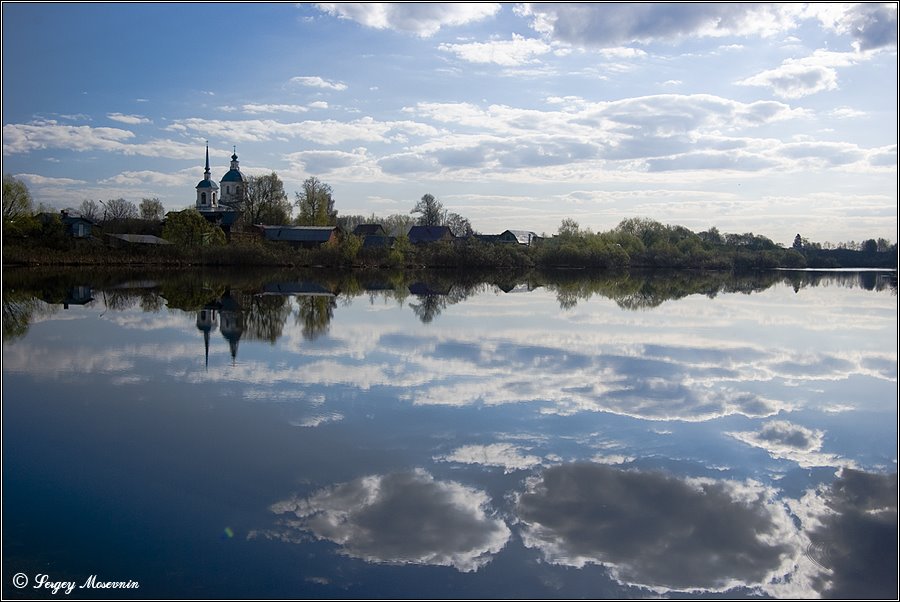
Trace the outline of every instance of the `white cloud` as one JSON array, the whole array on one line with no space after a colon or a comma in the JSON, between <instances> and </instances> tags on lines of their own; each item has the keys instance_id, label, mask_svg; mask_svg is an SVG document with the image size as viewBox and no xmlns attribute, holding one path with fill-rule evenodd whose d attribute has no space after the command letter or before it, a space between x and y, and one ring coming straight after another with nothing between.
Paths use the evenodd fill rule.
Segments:
<instances>
[{"instance_id":1,"label":"white cloud","mask_svg":"<svg viewBox=\"0 0 900 602\"><path fill-rule=\"evenodd\" d=\"M139 115L128 115L120 113L111 113L106 116L112 120L131 125L146 124L152 123L150 119Z\"/></svg>"},{"instance_id":2,"label":"white cloud","mask_svg":"<svg viewBox=\"0 0 900 602\"><path fill-rule=\"evenodd\" d=\"M182 159L195 159L198 154L197 146L169 140L152 139L141 143L130 143L135 137L134 132L116 128L60 125L53 121L27 124L6 124L3 128L3 156L28 153L36 150L49 149L61 149L79 151L105 151L128 155Z\"/></svg>"},{"instance_id":3,"label":"white cloud","mask_svg":"<svg viewBox=\"0 0 900 602\"><path fill-rule=\"evenodd\" d=\"M341 82L337 82L324 79L318 76L298 76L290 78L289 82L309 87L328 89L338 91L343 91L348 88L347 84Z\"/></svg>"},{"instance_id":4,"label":"white cloud","mask_svg":"<svg viewBox=\"0 0 900 602\"><path fill-rule=\"evenodd\" d=\"M277 139L287 140L293 138L299 138L326 145L333 145L351 141L388 141L393 137L411 135L432 135L438 133L434 128L424 124L408 121L378 121L370 117L364 117L356 120L346 122L334 120L293 122L287 123L269 119L265 120L213 120L198 118L190 118L178 121L166 128L175 131L189 130L212 135L235 142L262 142Z\"/></svg>"},{"instance_id":5,"label":"white cloud","mask_svg":"<svg viewBox=\"0 0 900 602\"><path fill-rule=\"evenodd\" d=\"M88 183L84 180L65 178L48 177L36 174L25 173L23 174L17 174L16 177L24 180L29 184L35 186L63 186L78 185Z\"/></svg>"},{"instance_id":6,"label":"white cloud","mask_svg":"<svg viewBox=\"0 0 900 602\"><path fill-rule=\"evenodd\" d=\"M151 170L125 171L111 177L100 180L99 183L104 184L111 184L135 186L145 185L147 184L157 186L189 188L199 179L197 167L175 173L165 173Z\"/></svg>"},{"instance_id":7,"label":"white cloud","mask_svg":"<svg viewBox=\"0 0 900 602\"><path fill-rule=\"evenodd\" d=\"M837 72L836 68L853 65L867 57L853 53L843 53L818 50L811 55L798 59L787 59L779 67L761 72L736 82L740 85L767 87L771 88L774 94L783 98L799 98L820 92L838 89Z\"/></svg>"},{"instance_id":8,"label":"white cloud","mask_svg":"<svg viewBox=\"0 0 900 602\"><path fill-rule=\"evenodd\" d=\"M526 3L516 7L516 14L529 19L532 28L554 40L581 46L605 47L631 43L647 43L655 41L676 41L689 37L770 36L793 28L802 8L788 5L703 3L699 4L634 3L628 4L594 3L561 4L539 3Z\"/></svg>"},{"instance_id":9,"label":"white cloud","mask_svg":"<svg viewBox=\"0 0 900 602\"><path fill-rule=\"evenodd\" d=\"M259 104L252 103L242 105L242 110L246 113L254 114L257 113L303 113L309 111L306 106L291 104Z\"/></svg>"},{"instance_id":10,"label":"white cloud","mask_svg":"<svg viewBox=\"0 0 900 602\"><path fill-rule=\"evenodd\" d=\"M532 38L526 38L514 33L511 40L494 40L482 43L478 42L459 44L452 44L446 43L439 46L440 50L453 53L463 60L474 63L491 63L503 66L517 66L534 61L536 56L546 54L551 51L551 46L540 39Z\"/></svg>"},{"instance_id":11,"label":"white cloud","mask_svg":"<svg viewBox=\"0 0 900 602\"><path fill-rule=\"evenodd\" d=\"M848 4L826 3L810 3L806 10L808 15L818 18L825 27L840 34L852 36L855 49L862 51L897 45L897 3L862 3Z\"/></svg>"},{"instance_id":12,"label":"white cloud","mask_svg":"<svg viewBox=\"0 0 900 602\"><path fill-rule=\"evenodd\" d=\"M365 26L377 29L390 29L416 35L420 37L429 37L445 27L462 25L483 20L496 14L501 8L499 3L478 2L480 3L319 3L315 5L321 10L339 18L352 20Z\"/></svg>"}]
</instances>

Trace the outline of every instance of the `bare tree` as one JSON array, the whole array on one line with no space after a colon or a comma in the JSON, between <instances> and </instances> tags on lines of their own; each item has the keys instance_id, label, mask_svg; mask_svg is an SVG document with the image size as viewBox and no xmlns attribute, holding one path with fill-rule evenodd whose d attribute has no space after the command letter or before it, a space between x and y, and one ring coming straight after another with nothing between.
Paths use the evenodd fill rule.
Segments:
<instances>
[{"instance_id":1,"label":"bare tree","mask_svg":"<svg viewBox=\"0 0 900 602\"><path fill-rule=\"evenodd\" d=\"M122 198L107 201L103 203L105 208L105 221L115 221L129 219L133 219L138 217L138 210L135 204Z\"/></svg>"},{"instance_id":2,"label":"bare tree","mask_svg":"<svg viewBox=\"0 0 900 602\"><path fill-rule=\"evenodd\" d=\"M283 183L274 171L268 175L249 177L246 183L246 190L242 207L244 226L251 226L255 224L283 225L290 222L291 206L284 189Z\"/></svg>"},{"instance_id":3,"label":"bare tree","mask_svg":"<svg viewBox=\"0 0 900 602\"><path fill-rule=\"evenodd\" d=\"M96 201L87 199L83 200L78 210L83 217L94 222L99 222L102 218L102 209Z\"/></svg>"}]
</instances>

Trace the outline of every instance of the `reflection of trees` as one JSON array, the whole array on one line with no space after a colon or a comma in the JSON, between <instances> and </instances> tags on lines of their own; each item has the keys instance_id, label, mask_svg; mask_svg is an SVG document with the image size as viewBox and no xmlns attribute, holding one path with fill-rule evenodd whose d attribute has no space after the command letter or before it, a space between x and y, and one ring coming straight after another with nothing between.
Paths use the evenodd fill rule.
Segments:
<instances>
[{"instance_id":1,"label":"reflection of trees","mask_svg":"<svg viewBox=\"0 0 900 602\"><path fill-rule=\"evenodd\" d=\"M55 314L59 307L47 304L29 294L16 291L7 294L5 288L2 298L2 333L3 341L10 341L23 336L27 333L30 324L37 316Z\"/></svg>"},{"instance_id":2,"label":"reflection of trees","mask_svg":"<svg viewBox=\"0 0 900 602\"><path fill-rule=\"evenodd\" d=\"M595 294L612 299L623 309L636 310L652 309L669 300L673 300L700 293L712 298L721 292L741 292L748 293L764 290L779 281L781 277L778 272L765 272L737 275L727 272L706 272L683 270L655 270L649 271L615 272L553 272L540 274L549 288L556 291L558 301L562 309L572 309L581 300L587 300Z\"/></svg>"},{"instance_id":3,"label":"reflection of trees","mask_svg":"<svg viewBox=\"0 0 900 602\"><path fill-rule=\"evenodd\" d=\"M298 310L295 322L302 327L301 333L306 340L314 340L328 332L336 305L336 298L329 296L297 296Z\"/></svg>"},{"instance_id":4,"label":"reflection of trees","mask_svg":"<svg viewBox=\"0 0 900 602\"><path fill-rule=\"evenodd\" d=\"M245 324L248 340L262 340L274 344L282 336L284 326L291 311L287 296L267 295L256 295L251 298L250 303L247 307Z\"/></svg>"},{"instance_id":5,"label":"reflection of trees","mask_svg":"<svg viewBox=\"0 0 900 602\"><path fill-rule=\"evenodd\" d=\"M410 303L409 306L422 323L428 324L432 322L448 304L446 296L435 294L417 296L420 303Z\"/></svg>"}]
</instances>

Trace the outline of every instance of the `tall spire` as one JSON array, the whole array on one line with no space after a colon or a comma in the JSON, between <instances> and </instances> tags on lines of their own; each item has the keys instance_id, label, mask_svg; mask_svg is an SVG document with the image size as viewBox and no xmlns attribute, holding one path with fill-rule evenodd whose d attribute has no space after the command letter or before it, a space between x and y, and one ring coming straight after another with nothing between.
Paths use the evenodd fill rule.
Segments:
<instances>
[{"instance_id":1,"label":"tall spire","mask_svg":"<svg viewBox=\"0 0 900 602\"><path fill-rule=\"evenodd\" d=\"M204 175L204 180L209 180L211 175L209 163L209 151L208 140L206 143L206 159Z\"/></svg>"}]
</instances>

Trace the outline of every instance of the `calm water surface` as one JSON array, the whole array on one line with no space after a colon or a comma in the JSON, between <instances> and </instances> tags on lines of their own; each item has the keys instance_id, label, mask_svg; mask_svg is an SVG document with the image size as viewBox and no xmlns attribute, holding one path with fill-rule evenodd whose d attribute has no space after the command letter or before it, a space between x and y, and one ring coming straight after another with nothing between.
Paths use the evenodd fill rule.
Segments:
<instances>
[{"instance_id":1,"label":"calm water surface","mask_svg":"<svg viewBox=\"0 0 900 602\"><path fill-rule=\"evenodd\" d=\"M751 278L681 274L454 279L443 275L397 276L181 274L162 276L9 273L3 288L3 597L369 598L876 597L897 596L897 286L877 273L773 273ZM137 589L104 590L82 586L92 574L98 581L137 582ZM71 595L37 587L42 580L75 582Z\"/></svg>"}]
</instances>

